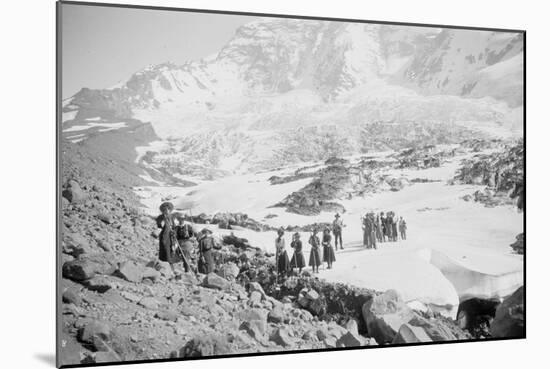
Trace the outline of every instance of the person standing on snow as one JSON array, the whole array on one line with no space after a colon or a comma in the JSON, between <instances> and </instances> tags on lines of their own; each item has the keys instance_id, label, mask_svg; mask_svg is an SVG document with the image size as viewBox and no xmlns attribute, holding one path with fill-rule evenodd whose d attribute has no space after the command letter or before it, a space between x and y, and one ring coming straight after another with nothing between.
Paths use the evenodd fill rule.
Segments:
<instances>
[{"instance_id":1,"label":"person standing on snow","mask_svg":"<svg viewBox=\"0 0 550 369\"><path fill-rule=\"evenodd\" d=\"M337 251L338 247L338 242L340 245L340 249L342 249L343 251L342 234L343 229L344 225L343 222L340 217L339 213L335 213L335 218L333 222L333 232L335 240L335 248Z\"/></svg>"},{"instance_id":2,"label":"person standing on snow","mask_svg":"<svg viewBox=\"0 0 550 369\"><path fill-rule=\"evenodd\" d=\"M392 225L391 223L392 229L392 233L394 242L398 240L398 224L399 220L397 215L395 214L394 213L392 220Z\"/></svg>"},{"instance_id":3,"label":"person standing on snow","mask_svg":"<svg viewBox=\"0 0 550 369\"><path fill-rule=\"evenodd\" d=\"M379 243L382 242L383 242L382 225L381 221L380 216L381 215L377 214L375 220L375 230L376 238Z\"/></svg>"},{"instance_id":4,"label":"person standing on snow","mask_svg":"<svg viewBox=\"0 0 550 369\"><path fill-rule=\"evenodd\" d=\"M285 246L284 231L281 227L277 232L277 237L275 240L276 258L276 262L278 275L283 276L288 275L290 268L290 264L287 252Z\"/></svg>"},{"instance_id":5,"label":"person standing on snow","mask_svg":"<svg viewBox=\"0 0 550 369\"><path fill-rule=\"evenodd\" d=\"M399 229L401 237L402 240L406 240L406 234L407 226L406 221L402 218L404 217L400 217L399 224Z\"/></svg>"},{"instance_id":6,"label":"person standing on snow","mask_svg":"<svg viewBox=\"0 0 550 369\"><path fill-rule=\"evenodd\" d=\"M300 239L300 235L297 231L293 237L293 242L292 240L291 246L294 250L294 252L290 265L292 269L297 268L299 269L299 273L301 273L303 268L305 267L305 260L302 249L302 243Z\"/></svg>"},{"instance_id":7,"label":"person standing on snow","mask_svg":"<svg viewBox=\"0 0 550 369\"><path fill-rule=\"evenodd\" d=\"M328 227L324 230L323 239L322 237L323 253L323 261L328 263L328 269L331 269L332 267L333 262L335 262L335 255L334 250L331 244L331 237L330 230Z\"/></svg>"},{"instance_id":8,"label":"person standing on snow","mask_svg":"<svg viewBox=\"0 0 550 369\"><path fill-rule=\"evenodd\" d=\"M387 223L387 219L384 212L381 212L380 215L380 219L382 231L382 242L386 242L386 238L388 235Z\"/></svg>"},{"instance_id":9,"label":"person standing on snow","mask_svg":"<svg viewBox=\"0 0 550 369\"><path fill-rule=\"evenodd\" d=\"M309 243L311 246L310 256L309 261L309 265L312 267L313 273L319 273L319 267L322 263L321 258L321 251L320 249L321 245L319 237L317 235L318 232L316 228L314 228L311 235L309 239Z\"/></svg>"}]
</instances>

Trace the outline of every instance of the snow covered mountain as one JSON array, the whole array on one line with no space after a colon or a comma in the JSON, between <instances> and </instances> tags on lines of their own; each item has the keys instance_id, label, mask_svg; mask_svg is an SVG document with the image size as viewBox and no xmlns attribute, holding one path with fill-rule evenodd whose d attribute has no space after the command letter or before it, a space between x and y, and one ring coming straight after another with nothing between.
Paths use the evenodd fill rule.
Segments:
<instances>
[{"instance_id":1,"label":"snow covered mountain","mask_svg":"<svg viewBox=\"0 0 550 369\"><path fill-rule=\"evenodd\" d=\"M209 168L209 175L222 175L234 171L256 170L303 160L324 159L333 154L363 152L371 149L398 148L411 132L410 125L425 127L425 140L444 131L439 144L472 136L477 131L521 134L523 101L523 35L505 33L287 19L263 19L241 26L232 38L217 54L205 59L178 65L170 63L150 66L134 74L125 84L102 90L83 89L63 104L64 137L78 137L71 140L85 144L92 120L101 123L102 132L94 131L95 135L111 133L128 121L150 122L160 139L147 148L138 149L142 163L152 168L170 170L182 175L193 175ZM306 145L295 144L298 137Z\"/></svg>"}]
</instances>

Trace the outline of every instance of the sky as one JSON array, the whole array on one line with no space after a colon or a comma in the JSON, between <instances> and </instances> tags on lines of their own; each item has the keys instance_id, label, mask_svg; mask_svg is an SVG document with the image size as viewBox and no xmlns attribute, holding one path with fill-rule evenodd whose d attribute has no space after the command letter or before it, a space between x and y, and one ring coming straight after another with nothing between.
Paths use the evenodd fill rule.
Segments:
<instances>
[{"instance_id":1,"label":"sky","mask_svg":"<svg viewBox=\"0 0 550 369\"><path fill-rule=\"evenodd\" d=\"M238 27L256 19L255 17L220 14L208 14L140 9L134 9L64 4L62 10L62 98L71 97L83 87L96 88L108 88L121 81L125 81L135 72L151 64L170 62L181 64L189 60L196 60L210 55L216 52L230 40Z\"/></svg>"}]
</instances>

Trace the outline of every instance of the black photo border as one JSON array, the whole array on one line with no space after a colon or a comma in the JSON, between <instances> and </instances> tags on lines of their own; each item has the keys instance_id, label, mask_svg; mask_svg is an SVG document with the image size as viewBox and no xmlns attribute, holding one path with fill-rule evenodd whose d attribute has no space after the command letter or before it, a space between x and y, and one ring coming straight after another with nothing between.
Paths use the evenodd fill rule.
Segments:
<instances>
[{"instance_id":1,"label":"black photo border","mask_svg":"<svg viewBox=\"0 0 550 369\"><path fill-rule=\"evenodd\" d=\"M111 3L102 3L82 1L58 0L56 4L56 84L55 88L56 102L56 238L56 367L63 368L97 367L101 366L184 361L220 359L277 355L300 354L323 352L361 350L448 344L516 340L527 339L527 321L527 251L525 246L523 258L524 308L525 313L524 320L525 324L523 337L513 337L459 340L432 342L426 342L372 346L277 351L273 352L230 354L191 358L176 358L118 361L102 363L60 365L61 307L60 281L62 277L61 272L61 224L60 219L62 208L61 202L62 168L61 156L62 75L62 5L71 5L167 11L209 14L218 14L242 16L280 18L357 23L436 28L514 33L523 35L523 110L524 192L523 228L526 246L527 238L526 224L527 200L527 190L526 186L527 170L526 162L527 154L526 146L527 138L526 122L527 96L526 82L527 70L526 30L453 25L371 20L283 14L260 13L240 11L233 11L172 7L148 5L138 5Z\"/></svg>"}]
</instances>

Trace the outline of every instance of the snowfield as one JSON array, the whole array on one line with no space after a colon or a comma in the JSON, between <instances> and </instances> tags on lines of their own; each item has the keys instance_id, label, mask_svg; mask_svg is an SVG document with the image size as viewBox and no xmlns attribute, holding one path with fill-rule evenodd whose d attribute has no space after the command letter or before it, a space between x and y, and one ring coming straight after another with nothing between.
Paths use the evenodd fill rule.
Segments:
<instances>
[{"instance_id":1,"label":"snowfield","mask_svg":"<svg viewBox=\"0 0 550 369\"><path fill-rule=\"evenodd\" d=\"M447 181L452 178L461 160L467 156L461 156L441 167L423 170L394 170L391 174L409 178L428 178L439 182L415 183L397 192L386 191L359 198L338 201L348 210L342 215L345 226L343 236L345 249L337 252L334 269L321 268L320 278L378 290L397 289L409 303L417 300L444 314L454 318L460 301L473 297L501 299L523 284L523 256L511 254L509 245L523 229L523 217L515 208L503 206L492 208L460 199L464 194L471 193L483 186L448 185ZM311 179L304 179L280 185L270 185L268 177L290 172L286 170L256 174L236 175L213 181L204 181L193 187L181 188L154 186L135 188L148 212L156 215L161 199L170 198L178 209L191 213L242 212L257 220L275 226L299 225L333 221L333 213L322 213L317 216L304 216L288 213L282 208L269 208L290 193L304 187ZM406 219L408 226L408 240L379 244L378 250L367 250L362 245L361 215L371 210L376 212L392 210ZM222 235L231 233L249 239L251 244L273 253L275 232L257 232L245 229L222 230L211 224L217 234ZM309 256L308 233L302 233L301 238L305 246L306 260ZM291 235L286 233L288 253ZM389 153L378 154L381 158ZM266 218L268 214L277 217Z\"/></svg>"}]
</instances>

